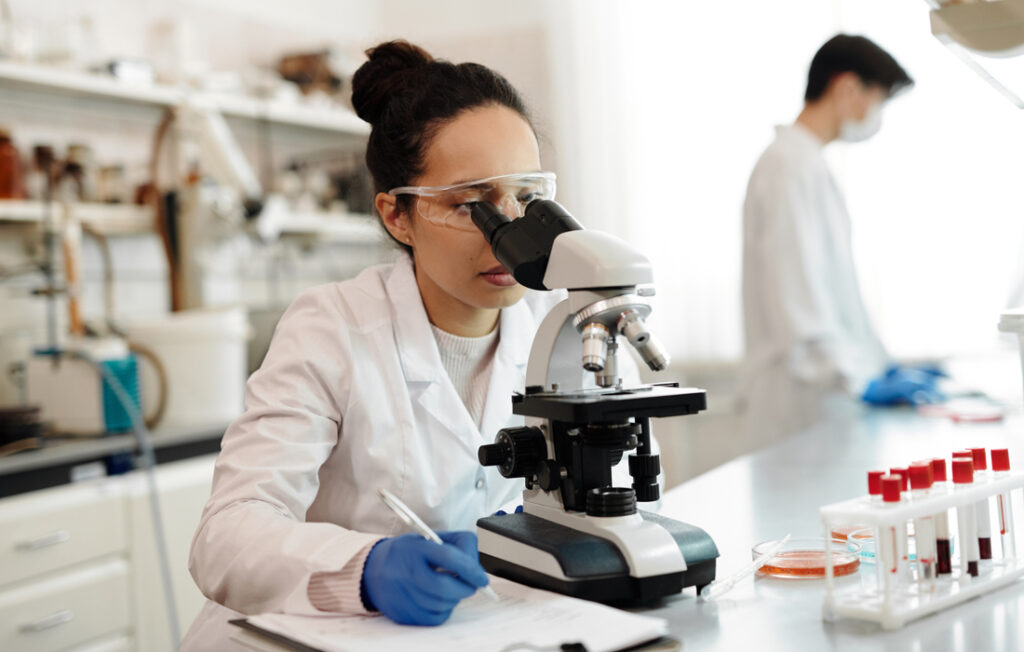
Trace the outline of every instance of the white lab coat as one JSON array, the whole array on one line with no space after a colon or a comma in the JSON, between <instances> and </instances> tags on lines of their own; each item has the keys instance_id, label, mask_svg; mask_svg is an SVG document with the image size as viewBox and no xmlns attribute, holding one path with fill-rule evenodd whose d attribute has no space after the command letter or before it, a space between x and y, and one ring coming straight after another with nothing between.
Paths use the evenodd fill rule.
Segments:
<instances>
[{"instance_id":1,"label":"white lab coat","mask_svg":"<svg viewBox=\"0 0 1024 652\"><path fill-rule=\"evenodd\" d=\"M396 516L382 504L374 489L387 486L436 530L473 529L476 520L518 497L523 481L503 478L494 467L481 467L476 448L491 441L499 429L523 420L511 414L511 392L523 389L529 347L541 319L565 293L529 292L524 300L500 312L500 334L480 430L475 424L445 372L416 283L411 259L404 256L395 264L369 268L353 280L316 287L302 294L282 317L263 365L248 381L246 412L226 432L216 466L212 493L193 542L189 567L201 591L211 600L194 624L184 647L192 649L223 649L233 627L226 624L231 609L240 612L320 613L307 598L307 585L313 572L340 570L352 555L379 535L389 536L405 531Z\"/></svg>"},{"instance_id":2,"label":"white lab coat","mask_svg":"<svg viewBox=\"0 0 1024 652\"><path fill-rule=\"evenodd\" d=\"M530 346L540 321L565 292L528 292L523 301L501 311L499 338L480 429L473 422L443 366L415 280L411 259L404 255L396 264L372 267L352 280L313 288L296 299L279 323L265 361L247 384L246 412L226 432L216 465L212 493L191 546L190 569L199 588L209 599L181 646L188 650L231 650L229 618L261 612L319 613L306 596L312 573L337 570L370 541L406 531L396 516L382 504L374 489L387 486L436 530L473 530L476 520L519 498L524 481L502 478L495 468L479 465L477 447L492 442L499 429L524 421L511 413L511 394L523 390Z\"/></svg>"},{"instance_id":3,"label":"white lab coat","mask_svg":"<svg viewBox=\"0 0 1024 652\"><path fill-rule=\"evenodd\" d=\"M756 447L806 428L824 418L855 415L859 409L856 398L870 378L882 372L887 358L863 305L852 254L850 221L843 198L825 162L822 143L805 127L794 125L777 127L776 138L759 159L750 177L743 212L743 297L746 355L741 374L741 390L746 408L746 445Z\"/></svg>"}]
</instances>

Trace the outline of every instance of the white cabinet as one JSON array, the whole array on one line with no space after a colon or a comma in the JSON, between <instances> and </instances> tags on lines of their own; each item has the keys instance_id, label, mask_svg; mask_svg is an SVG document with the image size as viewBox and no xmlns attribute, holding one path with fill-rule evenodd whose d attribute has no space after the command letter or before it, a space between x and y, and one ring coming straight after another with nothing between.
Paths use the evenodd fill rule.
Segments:
<instances>
[{"instance_id":1,"label":"white cabinet","mask_svg":"<svg viewBox=\"0 0 1024 652\"><path fill-rule=\"evenodd\" d=\"M131 629L129 570L126 559L116 557L57 574L0 592L0 648L9 651L23 650L37 652L59 650L89 642L104 636Z\"/></svg>"},{"instance_id":2,"label":"white cabinet","mask_svg":"<svg viewBox=\"0 0 1024 652\"><path fill-rule=\"evenodd\" d=\"M148 484L142 471L126 475L42 490L0 500L0 649L6 652L74 649L83 651L142 650L177 650L178 642L171 637L150 508ZM190 542L209 493L215 456L210 455L158 466L155 472L180 630L183 635L205 601L186 569Z\"/></svg>"},{"instance_id":3,"label":"white cabinet","mask_svg":"<svg viewBox=\"0 0 1024 652\"><path fill-rule=\"evenodd\" d=\"M215 456L211 455L158 466L156 474L165 541L168 553L180 636L185 634L205 602L205 598L194 584L187 567L191 541L210 491ZM171 639L162 578L151 516L148 489L140 473L134 479L129 494L128 520L131 524L129 538L132 560L134 590L137 598L136 635L140 650L170 650L168 643Z\"/></svg>"}]
</instances>

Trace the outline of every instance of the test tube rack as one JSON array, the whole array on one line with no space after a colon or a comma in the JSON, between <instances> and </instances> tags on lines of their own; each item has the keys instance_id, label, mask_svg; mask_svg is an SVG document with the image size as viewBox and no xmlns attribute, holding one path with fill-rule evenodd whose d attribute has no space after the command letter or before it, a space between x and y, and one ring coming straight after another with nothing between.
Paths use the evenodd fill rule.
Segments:
<instances>
[{"instance_id":1,"label":"test tube rack","mask_svg":"<svg viewBox=\"0 0 1024 652\"><path fill-rule=\"evenodd\" d=\"M838 526L861 525L874 528L877 543L881 528L894 527L905 529L908 521L984 501L1005 494L1010 498L1010 508L1016 505L1016 492L1024 486L1024 472L1010 472L998 478L976 476L972 485L936 487L923 498L916 497L896 503L882 503L865 496L821 507L820 512L825 528L825 579L826 591L823 604L823 618L827 621L837 621L845 618L877 622L886 630L897 629L918 618L937 612L1011 583L1024 575L1024 560L1018 555L1020 531L1013 532L1014 549L1006 552L1002 557L980 563L978 576L972 577L964 571L965 564L959 563L958 556L965 548L961 541L956 542L952 574L939 575L932 591L923 591L915 583L891 584L880 582L874 587L863 581L857 587L844 580L839 587L834 576L830 534ZM994 548L1000 547L994 542L1000 538L999 520L992 519ZM1019 521L1024 519L1024 515L1017 511Z\"/></svg>"}]
</instances>

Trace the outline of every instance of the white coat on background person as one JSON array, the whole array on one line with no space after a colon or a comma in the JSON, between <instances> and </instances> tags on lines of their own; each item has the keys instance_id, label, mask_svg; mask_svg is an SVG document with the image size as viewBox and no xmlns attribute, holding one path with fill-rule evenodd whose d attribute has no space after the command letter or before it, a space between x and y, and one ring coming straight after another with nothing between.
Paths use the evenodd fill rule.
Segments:
<instances>
[{"instance_id":1,"label":"white coat on background person","mask_svg":"<svg viewBox=\"0 0 1024 652\"><path fill-rule=\"evenodd\" d=\"M743 211L743 302L746 352L741 372L741 393L745 410L742 444L750 450L798 432L828 418L849 418L858 413L861 395L874 402L918 399L923 382L903 371L894 376L885 374L888 358L863 305L852 249L850 219L840 190L827 165L822 149L835 140L857 142L869 139L880 129L883 103L914 82L892 56L866 37L837 34L818 49L809 68L804 107L793 125L777 127L775 139L758 160L749 180Z\"/></svg>"},{"instance_id":2,"label":"white coat on background person","mask_svg":"<svg viewBox=\"0 0 1024 652\"><path fill-rule=\"evenodd\" d=\"M851 394L861 391L868 380L882 371L888 357L872 326L861 297L852 253L850 220L840 191L823 157L823 143L800 124L776 127L776 138L757 163L750 178L743 214L744 251L743 284L746 356L741 380L751 442L756 446L796 432L822 419L828 411L856 413L855 400Z\"/></svg>"}]
</instances>

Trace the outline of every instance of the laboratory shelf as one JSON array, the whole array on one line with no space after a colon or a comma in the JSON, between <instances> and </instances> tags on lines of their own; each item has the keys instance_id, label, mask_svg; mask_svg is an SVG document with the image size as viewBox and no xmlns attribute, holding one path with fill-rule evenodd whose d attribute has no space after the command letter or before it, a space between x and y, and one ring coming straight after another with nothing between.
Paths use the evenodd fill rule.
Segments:
<instances>
[{"instance_id":1,"label":"laboratory shelf","mask_svg":"<svg viewBox=\"0 0 1024 652\"><path fill-rule=\"evenodd\" d=\"M158 85L133 84L108 76L25 63L0 60L0 86L30 89L47 92L73 99L85 96L160 108L175 108L187 102L215 109L225 116L267 122L272 124L361 136L369 135L369 126L348 109L343 107L318 106L221 93L216 93Z\"/></svg>"},{"instance_id":2,"label":"laboratory shelf","mask_svg":"<svg viewBox=\"0 0 1024 652\"><path fill-rule=\"evenodd\" d=\"M51 206L54 218L60 218L66 208L70 216L104 233L131 233L148 232L153 230L153 209L147 206L119 204L86 203L60 204L56 203ZM0 222L43 222L46 218L46 206L42 201L24 200L0 200Z\"/></svg>"},{"instance_id":3,"label":"laboratory shelf","mask_svg":"<svg viewBox=\"0 0 1024 652\"><path fill-rule=\"evenodd\" d=\"M73 96L90 95L125 102L164 107L174 106L182 100L182 93L177 89L148 85L132 84L112 77L85 73L38 65L9 61L0 61L0 80L4 85L28 87L63 95Z\"/></svg>"}]
</instances>

